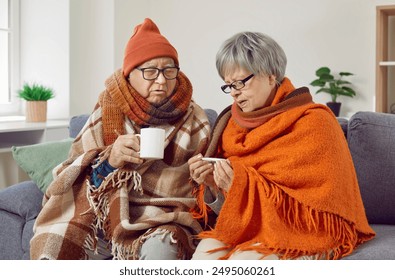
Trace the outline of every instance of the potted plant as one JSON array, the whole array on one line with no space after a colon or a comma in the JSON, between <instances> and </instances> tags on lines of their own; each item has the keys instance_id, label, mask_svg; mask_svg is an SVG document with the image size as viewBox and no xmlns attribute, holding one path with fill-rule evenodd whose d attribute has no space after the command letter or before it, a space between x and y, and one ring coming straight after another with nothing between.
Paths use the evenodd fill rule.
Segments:
<instances>
[{"instance_id":1,"label":"potted plant","mask_svg":"<svg viewBox=\"0 0 395 280\"><path fill-rule=\"evenodd\" d=\"M33 83L32 85L27 84L29 83L24 83L23 88L18 91L18 97L26 101L26 122L45 122L47 118L47 101L50 99L55 97L53 90L51 88L41 85Z\"/></svg>"},{"instance_id":2,"label":"potted plant","mask_svg":"<svg viewBox=\"0 0 395 280\"><path fill-rule=\"evenodd\" d=\"M318 78L311 82L310 85L320 88L316 93L324 92L330 94L331 98L331 102L328 102L327 105L333 112L338 117L340 112L341 103L337 101L338 96L343 96L354 97L357 93L350 87L351 83L343 78L354 74L347 72L340 72L338 77L335 78L331 73L331 69L327 67L320 67L315 73Z\"/></svg>"}]
</instances>

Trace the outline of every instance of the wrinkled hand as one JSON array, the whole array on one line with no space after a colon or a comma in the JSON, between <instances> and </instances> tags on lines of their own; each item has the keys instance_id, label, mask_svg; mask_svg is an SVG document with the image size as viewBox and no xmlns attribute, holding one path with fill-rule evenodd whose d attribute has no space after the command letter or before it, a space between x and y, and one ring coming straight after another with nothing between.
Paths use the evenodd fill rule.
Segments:
<instances>
[{"instance_id":1,"label":"wrinkled hand","mask_svg":"<svg viewBox=\"0 0 395 280\"><path fill-rule=\"evenodd\" d=\"M193 180L200 185L201 184L203 184L209 186L215 186L215 184L213 174L214 169L212 163L205 161L202 160L202 156L203 155L199 154L188 160L190 175Z\"/></svg>"},{"instance_id":2,"label":"wrinkled hand","mask_svg":"<svg viewBox=\"0 0 395 280\"><path fill-rule=\"evenodd\" d=\"M119 168L128 163L133 163L140 164L144 161L139 157L140 143L139 137L133 134L128 134L119 136L114 143L108 160L110 165L115 168Z\"/></svg>"},{"instance_id":3,"label":"wrinkled hand","mask_svg":"<svg viewBox=\"0 0 395 280\"><path fill-rule=\"evenodd\" d=\"M231 186L233 180L234 174L234 172L229 160L220 160L222 161L215 162L213 176L214 174L214 180L218 188L222 189L228 192Z\"/></svg>"}]
</instances>

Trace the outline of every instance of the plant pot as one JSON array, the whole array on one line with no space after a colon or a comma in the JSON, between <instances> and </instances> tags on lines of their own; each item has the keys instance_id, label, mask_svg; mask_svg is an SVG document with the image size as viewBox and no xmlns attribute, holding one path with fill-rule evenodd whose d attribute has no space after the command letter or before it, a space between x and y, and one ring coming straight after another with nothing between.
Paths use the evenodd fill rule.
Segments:
<instances>
[{"instance_id":1,"label":"plant pot","mask_svg":"<svg viewBox=\"0 0 395 280\"><path fill-rule=\"evenodd\" d=\"M27 101L26 104L26 122L46 122L47 118L47 101Z\"/></svg>"},{"instance_id":2,"label":"plant pot","mask_svg":"<svg viewBox=\"0 0 395 280\"><path fill-rule=\"evenodd\" d=\"M336 117L339 117L340 110L341 104L340 102L330 102L326 103L328 107L329 107Z\"/></svg>"}]
</instances>

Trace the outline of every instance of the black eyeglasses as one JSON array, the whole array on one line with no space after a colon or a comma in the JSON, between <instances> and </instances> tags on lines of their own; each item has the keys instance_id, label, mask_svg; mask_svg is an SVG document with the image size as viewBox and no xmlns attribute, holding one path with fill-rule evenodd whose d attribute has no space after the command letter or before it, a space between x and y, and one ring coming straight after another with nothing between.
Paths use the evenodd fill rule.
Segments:
<instances>
[{"instance_id":1,"label":"black eyeglasses","mask_svg":"<svg viewBox=\"0 0 395 280\"><path fill-rule=\"evenodd\" d=\"M227 84L222 86L221 85L221 89L224 93L228 94L231 92L232 88L238 90L239 90L245 87L245 83L251 79L254 75L255 74L252 74L250 75L244 79L243 80L235 81L232 83L228 85Z\"/></svg>"},{"instance_id":2,"label":"black eyeglasses","mask_svg":"<svg viewBox=\"0 0 395 280\"><path fill-rule=\"evenodd\" d=\"M147 80L153 80L157 79L160 73L163 73L164 77L168 80L172 80L176 78L178 74L180 68L176 66L172 67L166 67L162 69L157 68L153 67L141 68L135 68L141 71L144 79Z\"/></svg>"}]
</instances>

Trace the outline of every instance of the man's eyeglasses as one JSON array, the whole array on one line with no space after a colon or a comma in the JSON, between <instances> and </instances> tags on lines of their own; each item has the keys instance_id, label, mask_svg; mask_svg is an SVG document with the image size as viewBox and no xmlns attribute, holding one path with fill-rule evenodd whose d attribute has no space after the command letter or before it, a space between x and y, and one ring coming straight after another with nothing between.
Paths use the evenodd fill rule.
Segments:
<instances>
[{"instance_id":1,"label":"man's eyeglasses","mask_svg":"<svg viewBox=\"0 0 395 280\"><path fill-rule=\"evenodd\" d=\"M164 77L168 80L172 80L176 78L178 74L180 68L176 66L172 67L166 67L162 69L157 68L153 67L141 68L135 68L141 71L144 79L149 81L157 79L160 73L163 73Z\"/></svg>"},{"instance_id":2,"label":"man's eyeglasses","mask_svg":"<svg viewBox=\"0 0 395 280\"><path fill-rule=\"evenodd\" d=\"M244 79L243 80L235 81L232 83L228 85L227 84L222 86L221 85L221 89L224 93L228 94L231 92L232 88L238 90L239 90L245 87L245 83L251 79L254 75L255 74L252 74L250 75Z\"/></svg>"}]
</instances>

